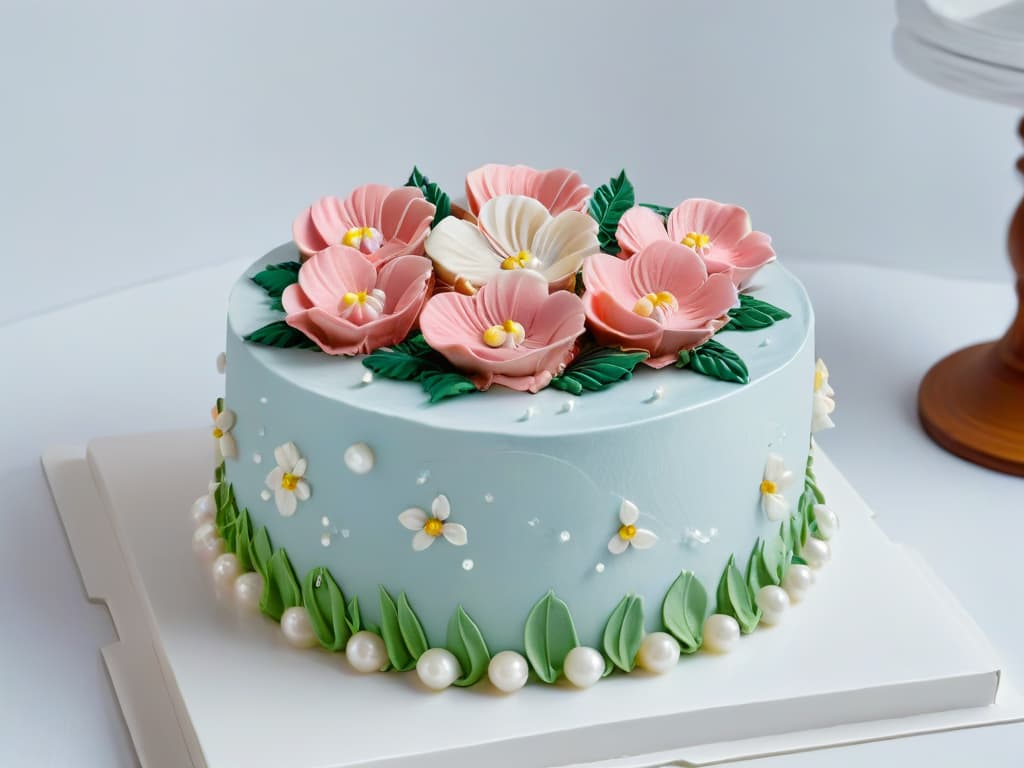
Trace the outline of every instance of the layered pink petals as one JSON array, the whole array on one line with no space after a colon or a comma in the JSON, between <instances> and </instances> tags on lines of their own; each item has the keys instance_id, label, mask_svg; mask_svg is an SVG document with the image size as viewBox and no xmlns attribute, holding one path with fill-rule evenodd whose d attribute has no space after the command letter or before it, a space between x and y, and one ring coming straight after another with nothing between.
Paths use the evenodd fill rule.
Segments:
<instances>
[{"instance_id":1,"label":"layered pink petals","mask_svg":"<svg viewBox=\"0 0 1024 768\"><path fill-rule=\"evenodd\" d=\"M616 235L622 258L628 258L649 244L662 241L681 243L689 237L692 242L692 247L704 261L709 273L728 273L736 286L745 285L760 268L775 258L769 235L752 230L748 214L744 209L734 205L728 205L705 199L691 199L683 202L670 213L666 222L651 210L638 206L627 211L620 220Z\"/></svg>"},{"instance_id":2,"label":"layered pink petals","mask_svg":"<svg viewBox=\"0 0 1024 768\"><path fill-rule=\"evenodd\" d=\"M487 283L473 296L456 293L437 294L427 303L420 318L420 327L428 344L447 358L456 368L470 376L481 390L495 383L517 390L535 392L546 386L571 359L576 339L583 333L585 320L583 303L575 294L565 291L550 293L546 281L531 270L505 271ZM492 346L485 342L485 331L510 322L521 326L522 337L502 345Z\"/></svg>"},{"instance_id":3,"label":"layered pink petals","mask_svg":"<svg viewBox=\"0 0 1024 768\"><path fill-rule=\"evenodd\" d=\"M421 190L415 187L394 188L377 184L368 184L357 188L344 200L331 196L322 198L297 216L293 224L293 238L302 255L308 257L330 246L341 244L352 230L373 230L373 236L360 237L360 244L346 243L356 247L372 262L381 265L399 256L409 254L422 255L425 240L435 213L435 207L425 199Z\"/></svg>"},{"instance_id":4,"label":"layered pink petals","mask_svg":"<svg viewBox=\"0 0 1024 768\"><path fill-rule=\"evenodd\" d=\"M658 369L675 361L680 350L693 348L705 342L724 324L726 312L737 303L737 290L727 274L709 274L701 258L691 248L662 239L643 247L627 261L605 254L593 255L583 266L586 289L583 299L589 328L600 343L628 350L646 350L650 356L645 363Z\"/></svg>"},{"instance_id":5,"label":"layered pink petals","mask_svg":"<svg viewBox=\"0 0 1024 768\"><path fill-rule=\"evenodd\" d=\"M467 174L465 184L468 203L473 214L477 215L488 200L503 195L519 195L536 199L544 205L553 217L564 211L584 211L590 190L577 172L567 169L556 169L541 171L522 165L513 166L496 164L487 164Z\"/></svg>"},{"instance_id":6,"label":"layered pink petals","mask_svg":"<svg viewBox=\"0 0 1024 768\"><path fill-rule=\"evenodd\" d=\"M334 245L316 253L304 263L299 271L298 282L285 289L282 299L288 325L300 330L328 354L339 355L366 354L380 347L393 345L405 338L415 323L432 287L433 273L431 261L423 256L402 255L392 258L378 271L365 255L348 246Z\"/></svg>"}]
</instances>

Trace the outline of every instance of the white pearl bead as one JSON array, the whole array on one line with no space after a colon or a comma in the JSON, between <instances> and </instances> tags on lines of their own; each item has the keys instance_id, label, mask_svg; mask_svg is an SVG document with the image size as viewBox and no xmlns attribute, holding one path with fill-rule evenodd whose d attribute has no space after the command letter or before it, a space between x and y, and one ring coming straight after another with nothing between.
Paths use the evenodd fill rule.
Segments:
<instances>
[{"instance_id":1,"label":"white pearl bead","mask_svg":"<svg viewBox=\"0 0 1024 768\"><path fill-rule=\"evenodd\" d=\"M344 453L344 461L349 470L356 474L362 475L368 473L373 469L375 461L374 451L365 443L361 442L352 445L347 448Z\"/></svg>"},{"instance_id":2,"label":"white pearl bead","mask_svg":"<svg viewBox=\"0 0 1024 768\"><path fill-rule=\"evenodd\" d=\"M194 552L205 560L211 561L223 552L225 548L225 542L219 535L215 524L211 522L202 524L194 533L192 543Z\"/></svg>"},{"instance_id":3,"label":"white pearl bead","mask_svg":"<svg viewBox=\"0 0 1024 768\"><path fill-rule=\"evenodd\" d=\"M221 594L228 592L233 589L234 582L241 573L240 563L234 554L226 552L218 556L214 561L212 568L213 579L216 591Z\"/></svg>"},{"instance_id":4,"label":"white pearl bead","mask_svg":"<svg viewBox=\"0 0 1024 768\"><path fill-rule=\"evenodd\" d=\"M236 605L243 610L253 612L258 611L264 584L262 576L256 571L241 574L234 582L234 597Z\"/></svg>"},{"instance_id":5,"label":"white pearl bead","mask_svg":"<svg viewBox=\"0 0 1024 768\"><path fill-rule=\"evenodd\" d=\"M703 648L708 651L719 653L728 653L734 649L740 638L740 628L735 618L724 614L713 614L705 620L703 631Z\"/></svg>"},{"instance_id":6,"label":"white pearl bead","mask_svg":"<svg viewBox=\"0 0 1024 768\"><path fill-rule=\"evenodd\" d=\"M790 605L790 597L783 588L773 585L761 587L756 596L756 603L761 611L761 622L767 625L779 624Z\"/></svg>"},{"instance_id":7,"label":"white pearl bead","mask_svg":"<svg viewBox=\"0 0 1024 768\"><path fill-rule=\"evenodd\" d=\"M297 648L311 648L318 644L307 610L301 606L292 606L283 612L280 622L283 633L290 645Z\"/></svg>"},{"instance_id":8,"label":"white pearl bead","mask_svg":"<svg viewBox=\"0 0 1024 768\"><path fill-rule=\"evenodd\" d=\"M456 657L449 651L443 648L429 648L418 658L416 665L416 672L422 683L433 690L442 690L453 684L462 674L461 667Z\"/></svg>"},{"instance_id":9,"label":"white pearl bead","mask_svg":"<svg viewBox=\"0 0 1024 768\"><path fill-rule=\"evenodd\" d=\"M488 667L488 677L491 683L499 690L506 693L514 692L520 689L526 684L529 673L529 666L527 660L516 651L506 650L498 653L490 661Z\"/></svg>"},{"instance_id":10,"label":"white pearl bead","mask_svg":"<svg viewBox=\"0 0 1024 768\"><path fill-rule=\"evenodd\" d=\"M191 517L195 526L197 527L205 523L214 521L216 513L216 505L211 494L206 494L197 498L193 503L191 509Z\"/></svg>"},{"instance_id":11,"label":"white pearl bead","mask_svg":"<svg viewBox=\"0 0 1024 768\"><path fill-rule=\"evenodd\" d=\"M827 542L812 536L808 538L803 547L800 554L807 564L813 568L819 568L829 561L831 554L830 546Z\"/></svg>"},{"instance_id":12,"label":"white pearl bead","mask_svg":"<svg viewBox=\"0 0 1024 768\"><path fill-rule=\"evenodd\" d=\"M663 632L654 632L644 637L639 649L637 657L637 663L641 668L653 673L662 674L670 671L677 665L680 655L680 648L678 642L670 634Z\"/></svg>"},{"instance_id":13,"label":"white pearl bead","mask_svg":"<svg viewBox=\"0 0 1024 768\"><path fill-rule=\"evenodd\" d=\"M592 648L583 646L577 646L568 653L564 662L564 673L569 682L579 688L588 688L598 681L602 677L605 667L604 659L600 652Z\"/></svg>"},{"instance_id":14,"label":"white pearl bead","mask_svg":"<svg viewBox=\"0 0 1024 768\"><path fill-rule=\"evenodd\" d=\"M383 639L371 632L363 630L351 636L347 642L345 651L347 659L353 668L360 672L366 673L380 671L388 662L387 652Z\"/></svg>"},{"instance_id":15,"label":"white pearl bead","mask_svg":"<svg viewBox=\"0 0 1024 768\"><path fill-rule=\"evenodd\" d=\"M792 564L787 568L782 582L782 586L789 596L791 603L796 603L804 598L814 582L814 574L808 566L801 564Z\"/></svg>"},{"instance_id":16,"label":"white pearl bead","mask_svg":"<svg viewBox=\"0 0 1024 768\"><path fill-rule=\"evenodd\" d=\"M839 522L838 517L832 509L823 504L818 504L813 507L814 517L819 531L824 539L829 540L837 533L839 526Z\"/></svg>"}]
</instances>

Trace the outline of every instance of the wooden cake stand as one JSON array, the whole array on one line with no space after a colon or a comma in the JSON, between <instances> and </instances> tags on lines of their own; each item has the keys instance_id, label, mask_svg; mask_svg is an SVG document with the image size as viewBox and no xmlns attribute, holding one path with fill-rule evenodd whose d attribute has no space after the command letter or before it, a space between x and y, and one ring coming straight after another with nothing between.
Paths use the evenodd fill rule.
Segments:
<instances>
[{"instance_id":1,"label":"wooden cake stand","mask_svg":"<svg viewBox=\"0 0 1024 768\"><path fill-rule=\"evenodd\" d=\"M1000 472L1024 476L1024 201L1020 202L1009 227L1009 254L1016 277L1018 310L1013 323L1002 339L961 349L936 363L923 378L918 395L919 416L926 432L943 448L965 459ZM901 0L897 4L900 22L894 37L894 51L903 65L915 74L942 87L994 101L1024 106L1024 29L1021 25L1020 3L985 3L985 13L971 14L978 2L961 2L962 13L954 16L956 2L936 3L923 0ZM1024 156L1017 163L1018 170L1024 174ZM1024 119L1018 128L1024 139Z\"/></svg>"}]
</instances>

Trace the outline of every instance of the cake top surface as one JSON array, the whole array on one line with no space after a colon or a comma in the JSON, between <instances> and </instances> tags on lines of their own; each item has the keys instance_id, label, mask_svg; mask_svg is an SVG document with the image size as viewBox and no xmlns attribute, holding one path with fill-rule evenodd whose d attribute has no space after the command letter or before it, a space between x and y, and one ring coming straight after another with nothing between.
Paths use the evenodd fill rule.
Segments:
<instances>
[{"instance_id":1,"label":"cake top surface","mask_svg":"<svg viewBox=\"0 0 1024 768\"><path fill-rule=\"evenodd\" d=\"M361 362L366 358L325 355L303 349L284 349L246 343L242 349L274 375L324 397L386 417L411 420L437 428L529 437L594 432L661 418L720 399L742 395L747 386L671 367L656 370L637 365L631 378L601 391L586 392L581 398L549 386L532 395L498 386L482 393L430 403L418 386L377 376L365 384L364 377L370 372ZM721 338L747 363L750 383L773 374L800 352L811 336L814 314L802 285L777 262L762 267L746 291L790 313L791 317L758 331L722 332ZM239 339L281 316L270 308L265 292L250 279L267 265L298 259L296 247L288 242L271 251L246 271L232 291L229 310L229 331Z\"/></svg>"}]
</instances>

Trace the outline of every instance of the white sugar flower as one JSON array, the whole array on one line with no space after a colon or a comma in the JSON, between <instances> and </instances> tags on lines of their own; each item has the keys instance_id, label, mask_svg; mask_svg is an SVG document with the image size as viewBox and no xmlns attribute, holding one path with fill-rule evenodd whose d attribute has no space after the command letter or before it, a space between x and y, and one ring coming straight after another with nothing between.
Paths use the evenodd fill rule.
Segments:
<instances>
[{"instance_id":1,"label":"white sugar flower","mask_svg":"<svg viewBox=\"0 0 1024 768\"><path fill-rule=\"evenodd\" d=\"M789 516L789 504L782 492L793 481L793 473L785 468L783 457L770 452L767 459L763 477L760 487L762 508L769 520L776 521L783 520Z\"/></svg>"},{"instance_id":2,"label":"white sugar flower","mask_svg":"<svg viewBox=\"0 0 1024 768\"><path fill-rule=\"evenodd\" d=\"M224 458L237 458L237 446L231 431L236 421L236 416L234 412L223 407L223 402L218 399L218 405L213 408L211 412L213 423L212 433L215 443L215 456L217 464L221 463Z\"/></svg>"},{"instance_id":3,"label":"white sugar flower","mask_svg":"<svg viewBox=\"0 0 1024 768\"><path fill-rule=\"evenodd\" d=\"M297 506L297 502L307 500L311 494L310 486L304 478L308 463L300 454L294 443L288 442L275 448L274 453L277 466L266 475L266 485L274 494L275 503L280 514L286 517L294 516Z\"/></svg>"},{"instance_id":4,"label":"white sugar flower","mask_svg":"<svg viewBox=\"0 0 1024 768\"><path fill-rule=\"evenodd\" d=\"M811 429L812 433L835 427L830 415L835 410L834 391L829 384L829 374L828 369L823 360L819 358L816 363L814 378L814 387Z\"/></svg>"},{"instance_id":5,"label":"white sugar flower","mask_svg":"<svg viewBox=\"0 0 1024 768\"><path fill-rule=\"evenodd\" d=\"M613 554L617 555L626 551L630 546L642 550L652 547L656 542L658 538L652 531L635 527L639 517L639 511L636 505L627 500L623 500L620 506L619 515L620 527L608 543L608 550Z\"/></svg>"},{"instance_id":6,"label":"white sugar flower","mask_svg":"<svg viewBox=\"0 0 1024 768\"><path fill-rule=\"evenodd\" d=\"M442 494L433 499L430 516L421 508L409 508L399 514L398 519L405 528L417 532L412 540L413 550L420 551L426 549L439 537L443 536L451 545L460 546L465 545L468 539L466 528L459 524L447 522L450 515L450 503L447 497Z\"/></svg>"}]
</instances>

